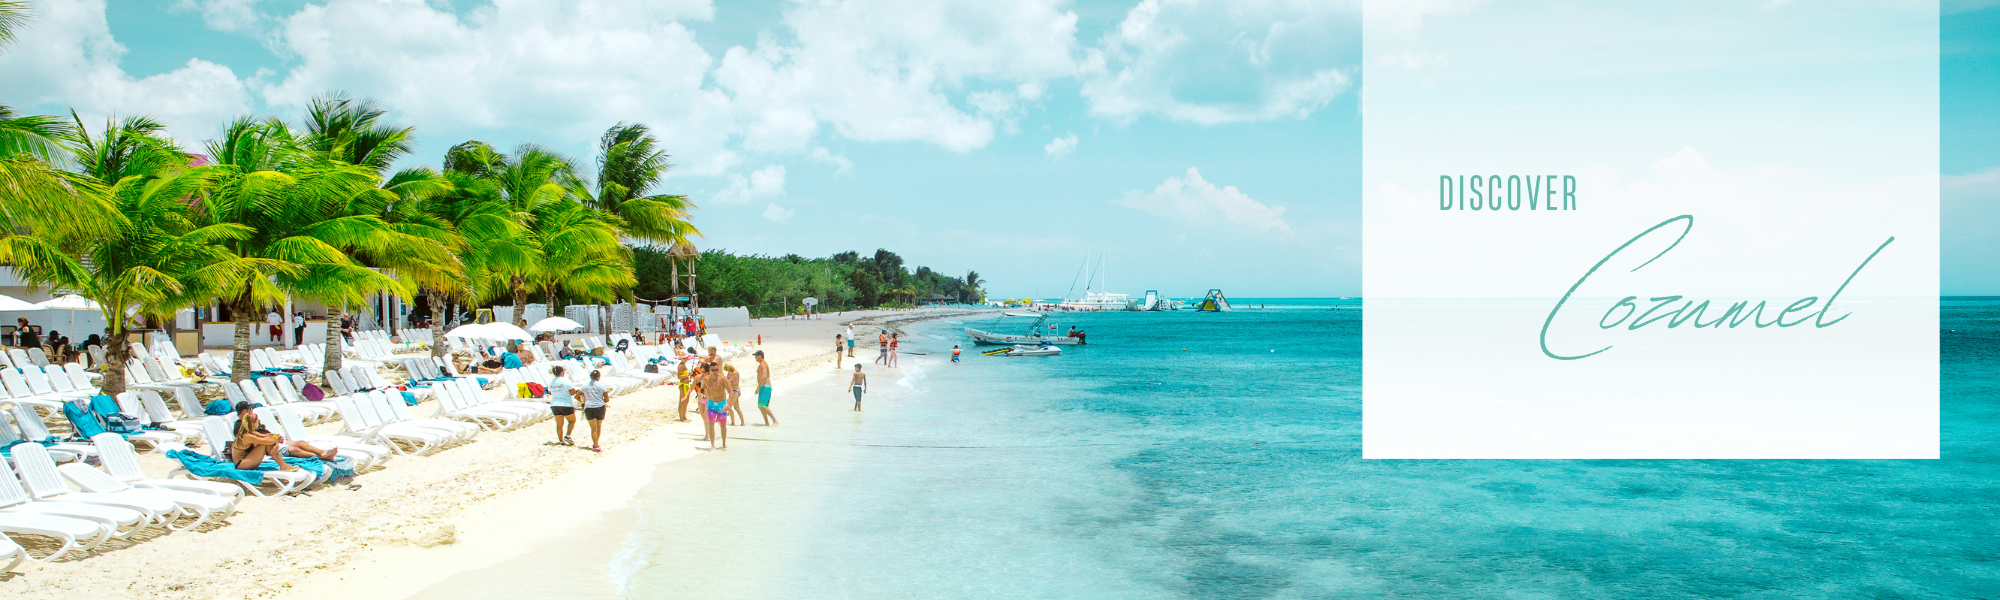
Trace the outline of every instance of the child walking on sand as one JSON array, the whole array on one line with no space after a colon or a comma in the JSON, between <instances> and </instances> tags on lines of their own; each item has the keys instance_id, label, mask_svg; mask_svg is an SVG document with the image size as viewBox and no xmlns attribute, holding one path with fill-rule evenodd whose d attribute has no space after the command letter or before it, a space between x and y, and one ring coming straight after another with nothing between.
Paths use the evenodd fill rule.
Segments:
<instances>
[{"instance_id":1,"label":"child walking on sand","mask_svg":"<svg viewBox=\"0 0 2000 600\"><path fill-rule=\"evenodd\" d=\"M855 400L854 408L853 410L857 412L861 411L861 403L863 395L867 387L867 378L862 372L862 366L859 362L854 365L854 373L850 380L851 390Z\"/></svg>"}]
</instances>

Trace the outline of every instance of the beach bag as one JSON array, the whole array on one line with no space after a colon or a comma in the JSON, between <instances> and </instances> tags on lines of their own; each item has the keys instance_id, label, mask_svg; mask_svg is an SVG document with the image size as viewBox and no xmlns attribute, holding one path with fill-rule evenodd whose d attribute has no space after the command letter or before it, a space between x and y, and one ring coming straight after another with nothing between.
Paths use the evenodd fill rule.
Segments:
<instances>
[{"instance_id":1,"label":"beach bag","mask_svg":"<svg viewBox=\"0 0 2000 600\"><path fill-rule=\"evenodd\" d=\"M547 390L542 384L531 382L526 384L527 385L532 398L541 398L547 395Z\"/></svg>"},{"instance_id":2,"label":"beach bag","mask_svg":"<svg viewBox=\"0 0 2000 600\"><path fill-rule=\"evenodd\" d=\"M534 398L528 383L517 383L516 398Z\"/></svg>"},{"instance_id":3,"label":"beach bag","mask_svg":"<svg viewBox=\"0 0 2000 600\"><path fill-rule=\"evenodd\" d=\"M659 369L658 364L650 363L645 365L643 369L645 373L659 373Z\"/></svg>"},{"instance_id":4,"label":"beach bag","mask_svg":"<svg viewBox=\"0 0 2000 600\"><path fill-rule=\"evenodd\" d=\"M325 397L325 392L315 384L306 384L301 391L301 395L308 401L322 401Z\"/></svg>"},{"instance_id":5,"label":"beach bag","mask_svg":"<svg viewBox=\"0 0 2000 600\"><path fill-rule=\"evenodd\" d=\"M121 412L103 415L107 430L114 433L127 434L140 433L144 428L143 423L135 416Z\"/></svg>"},{"instance_id":6,"label":"beach bag","mask_svg":"<svg viewBox=\"0 0 2000 600\"><path fill-rule=\"evenodd\" d=\"M232 409L229 401L225 399L220 399L209 402L205 405L203 411L206 415L219 416L231 414Z\"/></svg>"}]
</instances>

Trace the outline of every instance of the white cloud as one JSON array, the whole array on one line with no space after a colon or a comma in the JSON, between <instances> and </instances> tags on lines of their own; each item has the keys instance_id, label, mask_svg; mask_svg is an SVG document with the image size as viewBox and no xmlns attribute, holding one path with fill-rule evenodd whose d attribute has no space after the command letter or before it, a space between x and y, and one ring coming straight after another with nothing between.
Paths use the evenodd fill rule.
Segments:
<instances>
[{"instance_id":1,"label":"white cloud","mask_svg":"<svg viewBox=\"0 0 2000 600\"><path fill-rule=\"evenodd\" d=\"M522 138L495 142L539 141L573 154L585 153L605 128L620 120L647 123L675 155L693 158L680 171L695 174L719 174L740 161L726 146L735 128L729 96L702 84L713 59L694 42L694 33L679 21L710 19L713 8L705 1L587 0L573 3L497 0L462 17L422 0L331 0L304 6L277 26L277 42L298 60L281 82L264 90L265 100L275 107L296 108L330 89L375 99L397 112L400 121L417 124L435 149L472 137L487 138L492 130L508 130Z\"/></svg>"},{"instance_id":2,"label":"white cloud","mask_svg":"<svg viewBox=\"0 0 2000 600\"><path fill-rule=\"evenodd\" d=\"M1282 219L1285 209L1280 206L1268 206L1254 200L1233 186L1219 187L1203 179L1196 168L1190 167L1184 177L1169 177L1148 194L1133 190L1116 203L1152 214L1199 226L1211 226L1219 222L1226 222L1265 233L1292 234L1292 228Z\"/></svg>"},{"instance_id":3,"label":"white cloud","mask_svg":"<svg viewBox=\"0 0 2000 600\"><path fill-rule=\"evenodd\" d=\"M1351 87L1352 57L1340 55L1335 38L1358 35L1356 7L1348 3L1320 3L1273 0L1253 2L1205 2L1201 0L1146 0L1130 10L1120 25L1103 39L1101 49L1091 50L1082 91L1092 114L1125 123L1147 114L1205 125L1306 117Z\"/></svg>"},{"instance_id":4,"label":"white cloud","mask_svg":"<svg viewBox=\"0 0 2000 600\"><path fill-rule=\"evenodd\" d=\"M195 10L201 13L205 24L211 29L218 31L242 33L258 33L262 28L263 16L253 7L261 0L179 0L174 7L178 10Z\"/></svg>"},{"instance_id":5,"label":"white cloud","mask_svg":"<svg viewBox=\"0 0 2000 600\"><path fill-rule=\"evenodd\" d=\"M847 174L853 170L854 164L851 160L842 155L834 154L825 147L816 147L808 154L808 158L814 161L827 163L836 167L835 174Z\"/></svg>"},{"instance_id":6,"label":"white cloud","mask_svg":"<svg viewBox=\"0 0 2000 600\"><path fill-rule=\"evenodd\" d=\"M775 221L783 221L788 219L795 214L795 210L783 208L775 204L769 204L763 214L764 219Z\"/></svg>"},{"instance_id":7,"label":"white cloud","mask_svg":"<svg viewBox=\"0 0 2000 600\"><path fill-rule=\"evenodd\" d=\"M765 37L754 47L727 50L713 76L736 101L737 114L744 120L743 146L760 151L804 151L824 125L847 138L863 141L924 141L959 153L986 145L999 129L1010 128L1021 107L1042 97L1046 80L1072 76L1076 71L1075 13L1057 9L1061 0L999 3L976 0L896 0L880 2L836 0L792 5L783 18L793 38L787 42Z\"/></svg>"},{"instance_id":8,"label":"white cloud","mask_svg":"<svg viewBox=\"0 0 2000 600\"><path fill-rule=\"evenodd\" d=\"M729 185L714 196L714 202L724 204L741 204L757 198L785 195L785 167L781 165L771 165L753 172L748 177L738 174L729 174Z\"/></svg>"},{"instance_id":9,"label":"white cloud","mask_svg":"<svg viewBox=\"0 0 2000 600\"><path fill-rule=\"evenodd\" d=\"M1067 156L1074 151L1078 143L1078 137L1072 132L1064 136L1056 138L1044 146L1045 154L1053 160L1060 160Z\"/></svg>"},{"instance_id":10,"label":"white cloud","mask_svg":"<svg viewBox=\"0 0 2000 600\"><path fill-rule=\"evenodd\" d=\"M0 53L0 81L5 81L6 101L20 109L51 104L75 109L91 128L101 127L104 117L147 114L167 124L171 136L192 149L219 132L228 119L251 111L250 97L245 85L229 68L196 58L175 70L139 79L125 73L118 63L127 50L112 37L106 20L104 0L48 0L34 3L35 18L19 35L18 41Z\"/></svg>"}]
</instances>

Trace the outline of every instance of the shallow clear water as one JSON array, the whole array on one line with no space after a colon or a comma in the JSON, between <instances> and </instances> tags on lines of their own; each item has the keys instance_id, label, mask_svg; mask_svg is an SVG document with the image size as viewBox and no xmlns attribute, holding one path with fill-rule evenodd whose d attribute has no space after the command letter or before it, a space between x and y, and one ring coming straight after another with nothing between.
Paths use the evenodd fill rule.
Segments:
<instances>
[{"instance_id":1,"label":"shallow clear water","mask_svg":"<svg viewBox=\"0 0 2000 600\"><path fill-rule=\"evenodd\" d=\"M1218 314L1126 313L1062 316L1090 332L1091 344L1052 358L980 357L958 329L969 323L935 322L917 326L904 366L897 375L871 365L870 413L849 414L839 381L781 393L778 406L794 415L780 430L746 429L732 451L667 465L639 504L648 522L632 541L656 550L623 584L633 598L1321 598L1325 597L1504 598L1982 598L2000 591L2000 541L1993 512L2000 502L2000 300L1946 300L1943 310L1942 460L1926 461L1366 461L1360 460L1360 314L1355 301L1268 301L1268 309ZM962 365L941 360L953 342L969 350Z\"/></svg>"}]
</instances>

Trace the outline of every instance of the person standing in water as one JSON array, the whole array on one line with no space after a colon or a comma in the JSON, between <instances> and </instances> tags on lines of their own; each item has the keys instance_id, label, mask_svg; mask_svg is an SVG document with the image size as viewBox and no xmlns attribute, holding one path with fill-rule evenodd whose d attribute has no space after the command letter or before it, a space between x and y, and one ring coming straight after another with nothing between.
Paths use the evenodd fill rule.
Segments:
<instances>
[{"instance_id":1,"label":"person standing in water","mask_svg":"<svg viewBox=\"0 0 2000 600\"><path fill-rule=\"evenodd\" d=\"M878 335L878 358L875 362L884 366L888 366L890 344L887 330L883 329Z\"/></svg>"},{"instance_id":2,"label":"person standing in water","mask_svg":"<svg viewBox=\"0 0 2000 600\"><path fill-rule=\"evenodd\" d=\"M842 354L845 339L842 335L837 333L835 338L833 363L834 361L837 371Z\"/></svg>"},{"instance_id":3,"label":"person standing in water","mask_svg":"<svg viewBox=\"0 0 2000 600\"><path fill-rule=\"evenodd\" d=\"M700 384L705 400L705 431L707 440L712 444L710 450L717 450L718 430L721 450L727 450L728 402L727 382L720 369L713 363L705 363L702 368L702 377Z\"/></svg>"},{"instance_id":4,"label":"person standing in water","mask_svg":"<svg viewBox=\"0 0 2000 600\"><path fill-rule=\"evenodd\" d=\"M959 345L954 345L951 352L951 361L954 363L960 363L961 351Z\"/></svg>"},{"instance_id":5,"label":"person standing in water","mask_svg":"<svg viewBox=\"0 0 2000 600\"><path fill-rule=\"evenodd\" d=\"M856 363L854 367L854 373L850 380L851 390L855 400L854 408L853 410L857 412L861 411L861 403L863 395L867 390L867 378L862 372L862 364Z\"/></svg>"},{"instance_id":6,"label":"person standing in water","mask_svg":"<svg viewBox=\"0 0 2000 600\"><path fill-rule=\"evenodd\" d=\"M764 417L766 426L777 426L777 420L769 407L772 394L772 390L770 369L762 349L752 353L758 364L757 372L758 400L760 411Z\"/></svg>"},{"instance_id":7,"label":"person standing in water","mask_svg":"<svg viewBox=\"0 0 2000 600\"><path fill-rule=\"evenodd\" d=\"M583 396L565 376L565 366L557 365L550 368L550 382L546 387L557 435L557 445L575 445L570 434L574 431L576 423L574 403Z\"/></svg>"},{"instance_id":8,"label":"person standing in water","mask_svg":"<svg viewBox=\"0 0 2000 600\"><path fill-rule=\"evenodd\" d=\"M727 411L729 419L729 424L737 426L744 426L747 422L740 408L740 374L732 364L724 364L723 369L726 373L728 398L727 403Z\"/></svg>"},{"instance_id":9,"label":"person standing in water","mask_svg":"<svg viewBox=\"0 0 2000 600\"><path fill-rule=\"evenodd\" d=\"M608 390L600 382L601 375L599 371L591 370L589 377L590 381L578 388L581 393L584 404L584 416L592 431L591 435L593 446L589 449L595 452L602 452L600 441L601 430L608 402Z\"/></svg>"},{"instance_id":10,"label":"person standing in water","mask_svg":"<svg viewBox=\"0 0 2000 600\"><path fill-rule=\"evenodd\" d=\"M889 359L888 366L892 368L897 366L899 355L899 334L891 334L888 345L888 353Z\"/></svg>"}]
</instances>

